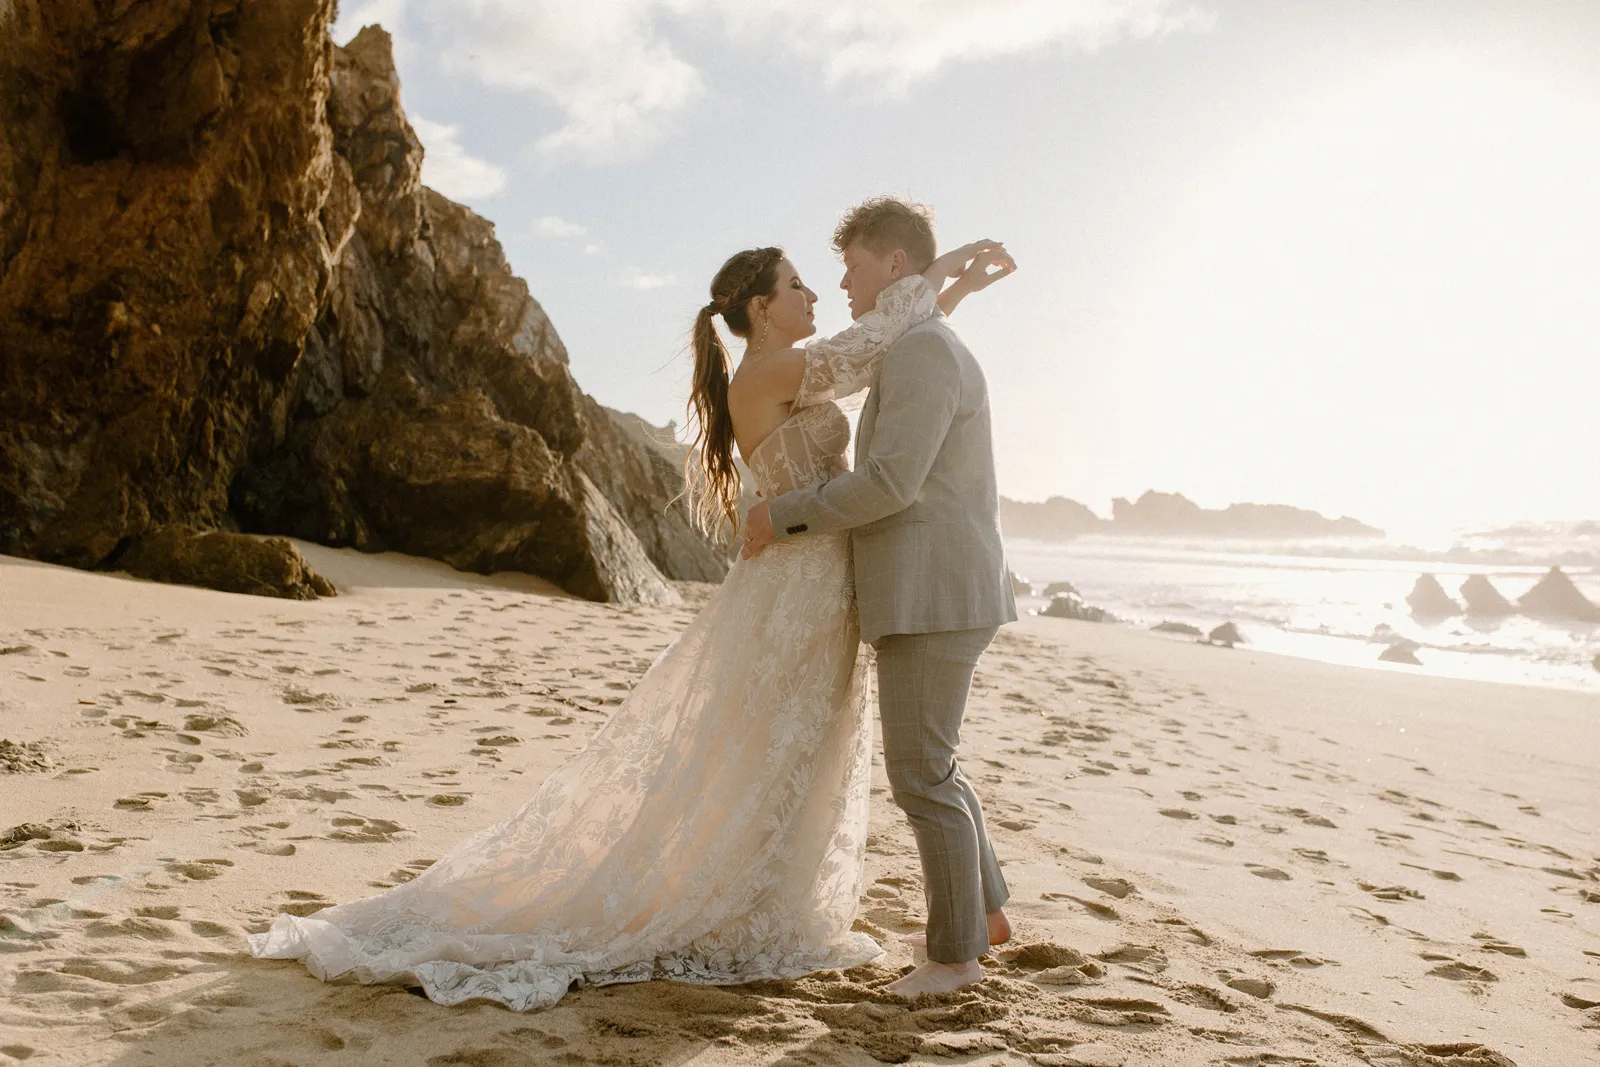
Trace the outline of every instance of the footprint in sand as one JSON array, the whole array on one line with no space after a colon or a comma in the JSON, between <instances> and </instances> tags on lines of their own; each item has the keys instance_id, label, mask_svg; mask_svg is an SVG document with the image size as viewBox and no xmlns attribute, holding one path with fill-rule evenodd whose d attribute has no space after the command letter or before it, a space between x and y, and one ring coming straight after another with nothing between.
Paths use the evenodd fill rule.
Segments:
<instances>
[{"instance_id":1,"label":"footprint in sand","mask_svg":"<svg viewBox=\"0 0 1600 1067\"><path fill-rule=\"evenodd\" d=\"M1139 998L1068 998L1064 1005L1069 1016L1087 1024L1117 1027L1143 1025L1160 1026L1170 1022L1171 1018L1166 1006L1158 1002Z\"/></svg>"},{"instance_id":2,"label":"footprint in sand","mask_svg":"<svg viewBox=\"0 0 1600 1067\"><path fill-rule=\"evenodd\" d=\"M1525 958L1527 954L1526 950L1520 946L1506 942L1493 935L1483 932L1472 934L1473 939L1479 942L1479 947L1484 950L1514 957Z\"/></svg>"},{"instance_id":3,"label":"footprint in sand","mask_svg":"<svg viewBox=\"0 0 1600 1067\"><path fill-rule=\"evenodd\" d=\"M1425 898L1422 894L1407 887L1397 885L1387 886L1379 886L1362 881L1357 881L1358 887L1378 899L1393 902L1402 902L1410 900L1421 900Z\"/></svg>"},{"instance_id":4,"label":"footprint in sand","mask_svg":"<svg viewBox=\"0 0 1600 1067\"><path fill-rule=\"evenodd\" d=\"M1117 964L1152 974L1165 971L1169 966L1169 959L1162 949L1152 946L1129 945L1123 944L1104 952L1096 954L1096 958L1104 962Z\"/></svg>"},{"instance_id":5,"label":"footprint in sand","mask_svg":"<svg viewBox=\"0 0 1600 1067\"><path fill-rule=\"evenodd\" d=\"M1279 869L1263 865L1246 862L1245 866L1251 874L1264 879L1278 881L1285 881L1293 879L1291 875Z\"/></svg>"},{"instance_id":6,"label":"footprint in sand","mask_svg":"<svg viewBox=\"0 0 1600 1067\"><path fill-rule=\"evenodd\" d=\"M432 859L412 859L402 867L390 872L389 877L394 884L402 884L414 880L418 875L432 866L436 861Z\"/></svg>"},{"instance_id":7,"label":"footprint in sand","mask_svg":"<svg viewBox=\"0 0 1600 1067\"><path fill-rule=\"evenodd\" d=\"M399 824L385 819L369 819L357 816L342 816L332 819L332 825L337 828L327 835L329 839L343 842L358 843L380 843L392 840L397 836L408 831Z\"/></svg>"},{"instance_id":8,"label":"footprint in sand","mask_svg":"<svg viewBox=\"0 0 1600 1067\"><path fill-rule=\"evenodd\" d=\"M1484 983L1498 981L1497 976L1485 968L1434 955L1423 955L1424 961L1447 960L1426 971L1428 975L1447 979L1453 981L1460 981L1472 983Z\"/></svg>"},{"instance_id":9,"label":"footprint in sand","mask_svg":"<svg viewBox=\"0 0 1600 1067\"><path fill-rule=\"evenodd\" d=\"M157 802L169 799L169 794L165 792L153 791L146 791L131 796L120 798L114 802L113 807L118 810L139 811L151 811Z\"/></svg>"},{"instance_id":10,"label":"footprint in sand","mask_svg":"<svg viewBox=\"0 0 1600 1067\"><path fill-rule=\"evenodd\" d=\"M1230 988L1259 999L1269 999L1276 989L1275 984L1266 979L1247 976L1229 977L1224 973L1225 984Z\"/></svg>"},{"instance_id":11,"label":"footprint in sand","mask_svg":"<svg viewBox=\"0 0 1600 1067\"><path fill-rule=\"evenodd\" d=\"M204 757L197 753L168 752L165 757L166 761L165 770L170 773L183 774L192 774L196 771L194 765L203 762Z\"/></svg>"},{"instance_id":12,"label":"footprint in sand","mask_svg":"<svg viewBox=\"0 0 1600 1067\"><path fill-rule=\"evenodd\" d=\"M1282 962L1303 969L1317 968L1337 962L1332 960L1316 957L1299 950L1265 949L1248 952L1250 956L1272 962Z\"/></svg>"},{"instance_id":13,"label":"footprint in sand","mask_svg":"<svg viewBox=\"0 0 1600 1067\"><path fill-rule=\"evenodd\" d=\"M250 731L235 719L227 715L210 713L187 714L183 729L194 732L207 732L222 736L246 736Z\"/></svg>"},{"instance_id":14,"label":"footprint in sand","mask_svg":"<svg viewBox=\"0 0 1600 1067\"><path fill-rule=\"evenodd\" d=\"M1029 973L1025 976L1038 984L1056 986L1070 986L1087 984L1102 979L1106 973L1104 967L1072 948L1050 942L1042 942L1003 950L995 954L997 959L1014 969Z\"/></svg>"},{"instance_id":15,"label":"footprint in sand","mask_svg":"<svg viewBox=\"0 0 1600 1067\"><path fill-rule=\"evenodd\" d=\"M1121 878L1105 878L1090 876L1082 879L1086 884L1099 891L1117 899L1122 899L1135 892L1136 888L1131 882Z\"/></svg>"},{"instance_id":16,"label":"footprint in sand","mask_svg":"<svg viewBox=\"0 0 1600 1067\"><path fill-rule=\"evenodd\" d=\"M1404 862L1400 865L1416 870L1423 871L1440 880L1458 882L1463 880L1460 875L1452 871L1429 868L1421 865Z\"/></svg>"},{"instance_id":17,"label":"footprint in sand","mask_svg":"<svg viewBox=\"0 0 1600 1067\"><path fill-rule=\"evenodd\" d=\"M280 905L277 910L279 914L287 914L299 917L305 917L331 906L335 903L316 892L291 890L284 893L289 899L288 903Z\"/></svg>"},{"instance_id":18,"label":"footprint in sand","mask_svg":"<svg viewBox=\"0 0 1600 1067\"><path fill-rule=\"evenodd\" d=\"M165 868L167 873L175 877L182 877L192 881L204 881L218 878L234 865L232 861L224 859L200 859L192 861L168 863Z\"/></svg>"},{"instance_id":19,"label":"footprint in sand","mask_svg":"<svg viewBox=\"0 0 1600 1067\"><path fill-rule=\"evenodd\" d=\"M1109 921L1120 921L1121 916L1113 907L1099 902L1079 897L1071 894L1047 892L1041 894L1041 899L1052 902L1069 901L1078 904L1098 918Z\"/></svg>"},{"instance_id":20,"label":"footprint in sand","mask_svg":"<svg viewBox=\"0 0 1600 1067\"><path fill-rule=\"evenodd\" d=\"M1170 818L1182 820L1192 820L1198 818L1196 814L1185 809L1177 808L1163 808L1158 810L1160 815Z\"/></svg>"}]
</instances>

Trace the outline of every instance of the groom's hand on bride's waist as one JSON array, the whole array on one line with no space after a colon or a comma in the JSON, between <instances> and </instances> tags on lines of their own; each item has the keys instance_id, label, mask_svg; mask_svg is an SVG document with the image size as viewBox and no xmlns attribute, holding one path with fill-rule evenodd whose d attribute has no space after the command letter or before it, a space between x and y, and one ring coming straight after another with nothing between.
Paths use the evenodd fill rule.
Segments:
<instances>
[{"instance_id":1,"label":"groom's hand on bride's waist","mask_svg":"<svg viewBox=\"0 0 1600 1067\"><path fill-rule=\"evenodd\" d=\"M775 532L772 526L767 502L763 501L754 506L747 515L744 541L741 556L746 560L755 558L761 551L775 540Z\"/></svg>"}]
</instances>

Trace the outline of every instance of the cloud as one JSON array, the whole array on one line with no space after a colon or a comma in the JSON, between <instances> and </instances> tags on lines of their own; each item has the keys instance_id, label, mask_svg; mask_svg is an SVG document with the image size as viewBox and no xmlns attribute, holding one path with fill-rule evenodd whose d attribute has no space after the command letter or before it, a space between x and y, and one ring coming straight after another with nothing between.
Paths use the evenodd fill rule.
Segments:
<instances>
[{"instance_id":1,"label":"cloud","mask_svg":"<svg viewBox=\"0 0 1600 1067\"><path fill-rule=\"evenodd\" d=\"M557 238L573 238L585 235L588 232L586 226L552 215L540 217L536 225L537 230L541 235Z\"/></svg>"},{"instance_id":2,"label":"cloud","mask_svg":"<svg viewBox=\"0 0 1600 1067\"><path fill-rule=\"evenodd\" d=\"M675 285L677 281L675 275L655 275L634 271L624 276L621 285L642 292Z\"/></svg>"},{"instance_id":3,"label":"cloud","mask_svg":"<svg viewBox=\"0 0 1600 1067\"><path fill-rule=\"evenodd\" d=\"M1210 29L1215 17L1196 6L1171 0L903 0L893 3L861 3L857 0L814 0L804 5L749 4L743 0L704 0L717 9L732 34L766 38L819 66L832 84L855 79L871 81L892 92L900 92L952 62L967 62L1022 54L1053 46L1092 52L1122 39Z\"/></svg>"},{"instance_id":4,"label":"cloud","mask_svg":"<svg viewBox=\"0 0 1600 1067\"><path fill-rule=\"evenodd\" d=\"M492 88L531 93L554 107L557 125L536 140L536 153L548 159L604 163L641 155L672 133L677 119L708 91L700 69L681 57L678 46L714 44L791 57L819 70L830 85L863 82L880 92L901 93L951 63L990 60L1052 47L1093 51L1120 40L1209 29L1215 18L1190 0L897 0L881 3L841 0L772 4L742 0L457 0L449 4L419 0L369 0L336 23L335 39L348 39L363 22L381 21L394 37L397 56L427 58L449 76L473 78Z\"/></svg>"},{"instance_id":5,"label":"cloud","mask_svg":"<svg viewBox=\"0 0 1600 1067\"><path fill-rule=\"evenodd\" d=\"M639 154L671 132L671 120L704 91L700 71L677 55L660 25L669 3L657 0L460 0L450 5L434 5L423 17L433 32L439 63L446 73L469 75L494 88L531 91L552 102L561 114L561 125L536 141L539 154L601 162Z\"/></svg>"},{"instance_id":6,"label":"cloud","mask_svg":"<svg viewBox=\"0 0 1600 1067\"><path fill-rule=\"evenodd\" d=\"M425 148L422 177L425 184L452 199L465 202L490 198L504 190L508 181L506 171L497 165L469 154L458 141L458 127L435 122L413 114L409 120Z\"/></svg>"}]
</instances>

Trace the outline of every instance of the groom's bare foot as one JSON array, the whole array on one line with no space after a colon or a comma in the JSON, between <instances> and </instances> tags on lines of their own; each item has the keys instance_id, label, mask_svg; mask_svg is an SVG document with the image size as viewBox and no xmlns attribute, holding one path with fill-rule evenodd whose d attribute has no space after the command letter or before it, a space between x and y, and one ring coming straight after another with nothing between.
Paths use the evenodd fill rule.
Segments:
<instances>
[{"instance_id":1,"label":"groom's bare foot","mask_svg":"<svg viewBox=\"0 0 1600 1067\"><path fill-rule=\"evenodd\" d=\"M1003 908L987 914L988 938L991 946L1002 944L1010 940L1013 930ZM926 933L917 933L903 937L902 942L926 949Z\"/></svg>"},{"instance_id":2,"label":"groom's bare foot","mask_svg":"<svg viewBox=\"0 0 1600 1067\"><path fill-rule=\"evenodd\" d=\"M984 977L982 969L976 960L955 964L948 964L929 960L919 965L906 975L884 987L888 992L914 999L922 993L936 993L949 992L979 983Z\"/></svg>"}]
</instances>

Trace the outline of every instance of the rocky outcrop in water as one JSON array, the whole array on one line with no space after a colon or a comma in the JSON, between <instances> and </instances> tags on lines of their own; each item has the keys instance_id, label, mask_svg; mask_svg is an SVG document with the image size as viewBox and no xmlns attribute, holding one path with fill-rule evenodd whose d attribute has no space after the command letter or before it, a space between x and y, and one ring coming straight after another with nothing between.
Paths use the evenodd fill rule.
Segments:
<instances>
[{"instance_id":1,"label":"rocky outcrop in water","mask_svg":"<svg viewBox=\"0 0 1600 1067\"><path fill-rule=\"evenodd\" d=\"M1416 654L1421 646L1413 640L1402 638L1390 643L1378 656L1379 661L1408 665L1420 666L1421 662Z\"/></svg>"},{"instance_id":2,"label":"rocky outcrop in water","mask_svg":"<svg viewBox=\"0 0 1600 1067\"><path fill-rule=\"evenodd\" d=\"M1186 623L1167 620L1150 627L1153 631L1158 632L1170 633L1187 636L1202 637L1202 631L1194 625Z\"/></svg>"},{"instance_id":3,"label":"rocky outcrop in water","mask_svg":"<svg viewBox=\"0 0 1600 1067\"><path fill-rule=\"evenodd\" d=\"M1478 617L1496 617L1516 614L1516 608L1497 590L1485 575L1470 575L1463 583L1459 591L1466 615Z\"/></svg>"},{"instance_id":4,"label":"rocky outcrop in water","mask_svg":"<svg viewBox=\"0 0 1600 1067\"><path fill-rule=\"evenodd\" d=\"M1422 574L1416 581L1411 591L1405 599L1413 614L1420 616L1442 618L1461 614L1461 605L1447 595L1434 574Z\"/></svg>"},{"instance_id":5,"label":"rocky outcrop in water","mask_svg":"<svg viewBox=\"0 0 1600 1067\"><path fill-rule=\"evenodd\" d=\"M1244 643L1244 638L1235 624L1230 621L1213 628L1207 635L1205 639L1205 644L1215 644L1230 648L1237 644Z\"/></svg>"},{"instance_id":6,"label":"rocky outcrop in water","mask_svg":"<svg viewBox=\"0 0 1600 1067\"><path fill-rule=\"evenodd\" d=\"M0 551L88 567L143 565L148 574L178 574L195 530L236 529L434 556L466 570L529 570L591 599L661 603L677 597L655 565L678 577L717 578L717 552L695 548L685 516L671 517L672 478L573 383L556 330L508 265L488 221L420 185L422 148L403 113L387 35L371 26L341 50L326 37L333 0L158 0L109 7L86 0L18 0L0 9L0 455Z\"/></svg>"},{"instance_id":7,"label":"rocky outcrop in water","mask_svg":"<svg viewBox=\"0 0 1600 1067\"><path fill-rule=\"evenodd\" d=\"M1116 616L1100 607L1089 605L1077 594L1058 594L1052 598L1047 606L1039 613L1044 616L1100 623L1114 623L1120 621Z\"/></svg>"},{"instance_id":8,"label":"rocky outcrop in water","mask_svg":"<svg viewBox=\"0 0 1600 1067\"><path fill-rule=\"evenodd\" d=\"M1553 566L1518 602L1519 609L1528 614L1581 621L1600 621L1600 609L1586 598L1558 566Z\"/></svg>"}]
</instances>

